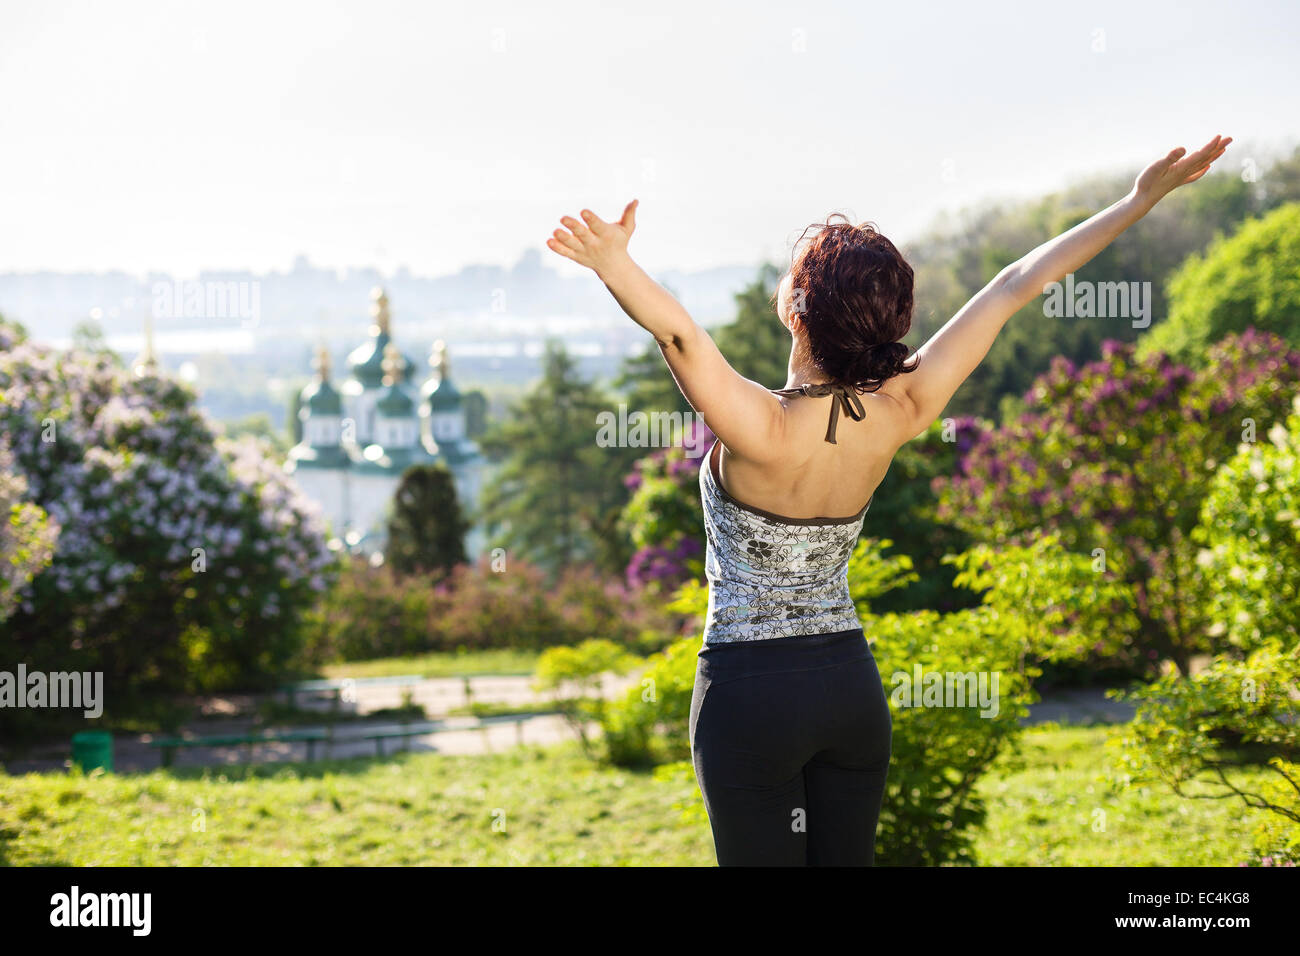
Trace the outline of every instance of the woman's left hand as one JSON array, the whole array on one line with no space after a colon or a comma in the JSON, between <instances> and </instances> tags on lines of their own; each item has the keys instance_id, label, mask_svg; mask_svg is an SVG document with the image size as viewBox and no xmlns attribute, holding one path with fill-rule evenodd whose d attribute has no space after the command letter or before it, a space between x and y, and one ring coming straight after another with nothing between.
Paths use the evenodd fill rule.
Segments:
<instances>
[{"instance_id":1,"label":"woman's left hand","mask_svg":"<svg viewBox=\"0 0 1300 956\"><path fill-rule=\"evenodd\" d=\"M634 200L626 206L621 219L615 222L605 222L588 209L581 210L581 221L567 216L560 218L566 229L556 229L546 244L551 250L591 269L602 276L629 259L626 247L635 228L635 212L640 200Z\"/></svg>"}]
</instances>

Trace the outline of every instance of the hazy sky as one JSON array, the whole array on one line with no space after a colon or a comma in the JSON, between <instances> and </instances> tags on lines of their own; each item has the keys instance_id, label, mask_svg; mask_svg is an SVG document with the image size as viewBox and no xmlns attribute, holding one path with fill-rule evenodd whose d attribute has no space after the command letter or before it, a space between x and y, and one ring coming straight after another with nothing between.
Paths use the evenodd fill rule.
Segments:
<instances>
[{"instance_id":1,"label":"hazy sky","mask_svg":"<svg viewBox=\"0 0 1300 956\"><path fill-rule=\"evenodd\" d=\"M1292 2L886 3L536 2L74 3L0 1L0 271L109 269L191 274L199 268L285 269L299 253L326 266L373 265L439 275L472 263L511 263L530 246L566 270L577 269L543 247L559 216L589 206L609 217L633 196L642 200L633 252L650 268L696 268L781 256L804 224L846 210L904 241L942 212L992 196L1037 194L1094 171L1137 169L1177 144L1195 148L1218 132L1237 138L1224 161L1296 143L1300 108L1300 4Z\"/></svg>"}]
</instances>

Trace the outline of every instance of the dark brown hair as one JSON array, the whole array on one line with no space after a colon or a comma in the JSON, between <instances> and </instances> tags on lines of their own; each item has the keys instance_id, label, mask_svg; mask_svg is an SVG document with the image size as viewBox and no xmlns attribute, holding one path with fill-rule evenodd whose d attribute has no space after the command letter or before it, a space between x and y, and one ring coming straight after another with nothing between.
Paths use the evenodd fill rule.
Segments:
<instances>
[{"instance_id":1,"label":"dark brown hair","mask_svg":"<svg viewBox=\"0 0 1300 956\"><path fill-rule=\"evenodd\" d=\"M855 226L844 215L836 213L804 230L792 253L791 282L793 288L791 310L803 323L812 362L833 382L857 386L857 391L875 391L894 376L915 370L916 362L910 348L899 340L909 333L913 310L913 270L894 245L869 222Z\"/></svg>"}]
</instances>

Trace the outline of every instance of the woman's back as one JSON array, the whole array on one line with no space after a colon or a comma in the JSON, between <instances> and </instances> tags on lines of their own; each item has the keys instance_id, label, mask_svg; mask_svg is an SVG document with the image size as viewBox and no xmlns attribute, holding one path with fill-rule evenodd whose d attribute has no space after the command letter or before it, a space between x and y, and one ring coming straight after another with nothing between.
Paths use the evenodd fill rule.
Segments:
<instances>
[{"instance_id":1,"label":"woman's back","mask_svg":"<svg viewBox=\"0 0 1300 956\"><path fill-rule=\"evenodd\" d=\"M710 587L704 634L705 646L835 633L859 626L848 587L847 568L874 491L895 452L892 398L870 394L858 405L847 395L831 394L830 399L796 395L786 398L788 419L777 464L756 465L732 457L728 476L721 475L722 444L711 446L700 469L700 490L706 530L705 568ZM733 486L736 472L751 479L743 491ZM847 413L840 416L830 402L843 403Z\"/></svg>"},{"instance_id":2,"label":"woman's back","mask_svg":"<svg viewBox=\"0 0 1300 956\"><path fill-rule=\"evenodd\" d=\"M860 511L882 481L897 450L907 438L905 409L888 384L879 391L856 396L865 414L859 422L843 411L837 418L833 443L826 440L827 426L833 403L842 402L836 395L814 397L797 395L784 397L785 415L780 453L759 464L725 450L718 452L718 470L723 487L736 499L763 510L795 518L853 515Z\"/></svg>"}]
</instances>

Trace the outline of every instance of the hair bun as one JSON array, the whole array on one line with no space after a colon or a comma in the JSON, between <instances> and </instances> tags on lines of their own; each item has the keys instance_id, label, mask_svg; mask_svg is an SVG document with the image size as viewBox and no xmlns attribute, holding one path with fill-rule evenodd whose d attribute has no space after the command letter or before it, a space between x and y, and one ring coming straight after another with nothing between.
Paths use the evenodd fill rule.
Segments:
<instances>
[{"instance_id":1,"label":"hair bun","mask_svg":"<svg viewBox=\"0 0 1300 956\"><path fill-rule=\"evenodd\" d=\"M843 353L844 363L835 379L855 384L863 383L876 386L902 373L911 350L903 342L885 342L871 345Z\"/></svg>"}]
</instances>

